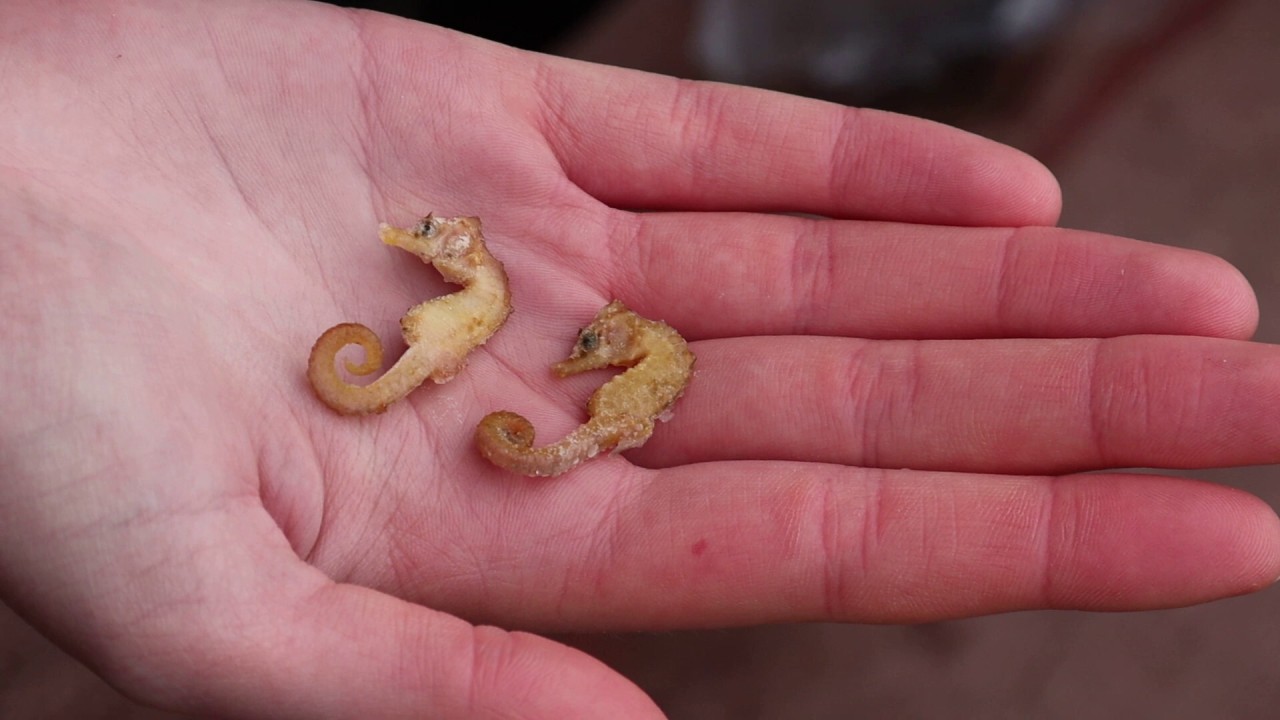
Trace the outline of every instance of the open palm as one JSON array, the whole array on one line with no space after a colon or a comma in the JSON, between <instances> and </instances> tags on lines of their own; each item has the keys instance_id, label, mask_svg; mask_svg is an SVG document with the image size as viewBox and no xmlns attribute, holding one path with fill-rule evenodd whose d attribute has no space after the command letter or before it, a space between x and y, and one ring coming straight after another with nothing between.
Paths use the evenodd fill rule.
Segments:
<instances>
[{"instance_id":1,"label":"open palm","mask_svg":"<svg viewBox=\"0 0 1280 720\"><path fill-rule=\"evenodd\" d=\"M742 89L702 85L531 55L390 17L290 2L84 3L52 10L41 2L12 2L0 20L0 234L8 399L0 424L0 589L6 602L129 694L151 704L242 717L658 717L645 696L592 659L542 638L469 624L539 629L647 629L802 620L915 621L1032 607L1146 608L1195 602L1259 588L1280 572L1276 516L1256 499L1225 488L1155 476L1071 472L1135 466L1192 467L1276 461L1280 374L1273 349L1247 343L1255 312L1250 290L1231 267L1200 254L1048 227L1057 215L1056 186L1039 166L1011 150L928 123ZM391 339L406 307L451 289L412 256L377 243L377 221L407 225L428 211L481 216L490 248L510 273L515 314L450 384L425 386L377 417L340 418L312 397L303 374L310 342L335 322L361 321ZM530 481L486 465L470 443L478 419L501 408L529 416L545 442L575 426L598 375L558 380L546 368L569 352L577 328L614 297L681 330L698 356L698 373L672 419L638 452L595 460L558 479Z\"/></svg>"}]
</instances>

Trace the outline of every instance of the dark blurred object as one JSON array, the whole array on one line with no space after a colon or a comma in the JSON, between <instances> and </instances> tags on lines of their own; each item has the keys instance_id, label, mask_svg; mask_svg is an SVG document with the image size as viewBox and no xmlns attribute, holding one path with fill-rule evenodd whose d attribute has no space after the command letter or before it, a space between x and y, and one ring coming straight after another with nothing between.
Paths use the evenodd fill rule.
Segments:
<instances>
[{"instance_id":1,"label":"dark blurred object","mask_svg":"<svg viewBox=\"0 0 1280 720\"><path fill-rule=\"evenodd\" d=\"M953 85L957 68L971 77L973 68L1033 50L1077 0L701 0L695 18L695 52L706 73L713 78L743 84L798 90L818 96L868 98L887 94Z\"/></svg>"},{"instance_id":2,"label":"dark blurred object","mask_svg":"<svg viewBox=\"0 0 1280 720\"><path fill-rule=\"evenodd\" d=\"M488 0L472 0L468 2L420 0L365 0L334 2L343 6L365 8L421 20L525 49L545 50L563 38L607 0L563 0L552 3L514 3Z\"/></svg>"}]
</instances>

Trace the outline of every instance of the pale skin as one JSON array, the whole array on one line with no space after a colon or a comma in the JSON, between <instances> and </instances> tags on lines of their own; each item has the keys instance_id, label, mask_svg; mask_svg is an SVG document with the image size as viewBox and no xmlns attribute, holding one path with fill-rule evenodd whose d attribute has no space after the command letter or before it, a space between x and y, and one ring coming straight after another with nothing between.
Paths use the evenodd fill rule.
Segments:
<instances>
[{"instance_id":1,"label":"pale skin","mask_svg":"<svg viewBox=\"0 0 1280 720\"><path fill-rule=\"evenodd\" d=\"M0 134L0 164L0 329L7 389L0 419L0 599L126 694L147 705L224 717L659 718L661 712L633 685L590 657L528 631L665 629L809 620L911 622L1032 608L1141 609L1184 605L1261 589L1280 575L1280 529L1271 508L1243 492L1188 480L1106 471L1132 466L1201 467L1280 462L1280 352L1249 341L1257 308L1240 274L1214 257L1052 227L1060 206L1055 181L1035 162L1009 149L925 122L741 89L686 82L529 55L406 21L293 1L7 3L0 23ZM342 418L316 400L304 376L306 349L333 322L357 317L389 339L406 307L452 289L410 255L367 240L379 220L408 226L425 210L483 217L489 246L509 272L515 313L449 384L428 384L375 417ZM519 479L480 458L470 436L487 411L518 406L548 438L570 431L599 376L552 377L570 334L613 297L680 330L697 356L698 372L672 418L638 451L594 460L556 479Z\"/></svg>"}]
</instances>

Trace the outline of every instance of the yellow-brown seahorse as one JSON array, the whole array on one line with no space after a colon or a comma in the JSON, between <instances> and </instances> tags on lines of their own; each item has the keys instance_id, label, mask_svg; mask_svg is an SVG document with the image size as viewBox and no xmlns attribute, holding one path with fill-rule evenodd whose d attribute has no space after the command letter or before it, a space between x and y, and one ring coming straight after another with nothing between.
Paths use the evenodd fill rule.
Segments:
<instances>
[{"instance_id":1,"label":"yellow-brown seahorse","mask_svg":"<svg viewBox=\"0 0 1280 720\"><path fill-rule=\"evenodd\" d=\"M366 354L362 363L345 362L346 370L353 375L367 375L381 368L383 349L374 331L359 323L341 323L324 332L312 346L307 374L318 398L340 414L357 415L381 412L429 378L439 384L449 381L464 367L467 353L485 342L505 321L511 310L508 278L501 263L490 254L484 242L480 221L475 217L439 218L429 215L409 231L381 224L378 231L383 242L409 251L436 268L446 281L464 286L462 290L418 304L408 310L401 320L402 334L409 348L386 373L365 387L350 384L339 375L334 365L337 352L348 344L360 345Z\"/></svg>"},{"instance_id":2,"label":"yellow-brown seahorse","mask_svg":"<svg viewBox=\"0 0 1280 720\"><path fill-rule=\"evenodd\" d=\"M529 476L555 476L606 450L620 451L642 445L652 434L656 420L664 419L675 401L681 396L692 375L695 357L679 333L663 322L644 319L616 300L601 310L592 323L581 331L569 359L553 365L553 371L561 377L611 365L630 368L601 386L588 401L589 420L555 444L534 448L534 428L527 419L515 413L505 411L488 414L476 429L476 442L482 455L500 467Z\"/></svg>"}]
</instances>

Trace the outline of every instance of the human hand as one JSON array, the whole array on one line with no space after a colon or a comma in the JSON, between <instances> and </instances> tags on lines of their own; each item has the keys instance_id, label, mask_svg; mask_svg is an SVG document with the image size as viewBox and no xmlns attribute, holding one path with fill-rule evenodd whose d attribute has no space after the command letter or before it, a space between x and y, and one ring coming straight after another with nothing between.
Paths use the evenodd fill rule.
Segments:
<instances>
[{"instance_id":1,"label":"human hand","mask_svg":"<svg viewBox=\"0 0 1280 720\"><path fill-rule=\"evenodd\" d=\"M1196 467L1276 461L1276 350L1245 342L1256 320L1250 290L1233 269L1204 255L1079 232L999 227L1053 223L1057 188L1038 165L1010 150L928 123L741 89L701 85L530 55L395 18L290 2L84 3L71 8L11 1L1 21L0 290L9 398L0 425L0 598L126 693L153 705L230 717L659 717L640 691L592 659L544 638L471 625L474 621L535 630L652 629L805 620L918 621L1027 608L1141 609L1190 603L1257 589L1280 574L1276 517L1262 502L1231 489L1171 478L1077 471L1137 466ZM515 314L451 384L425 387L376 418L339 418L313 398L302 373L316 335L337 321L363 321L391 339L404 308L447 288L418 260L376 242L377 220L408 224L424 211L482 216L490 247L511 274ZM484 464L470 435L484 413L505 408L530 416L545 441L572 427L598 378L553 379L546 367L569 351L575 329L614 296L692 339L699 371L671 421L628 458L599 458L554 481L518 478Z\"/></svg>"}]
</instances>

